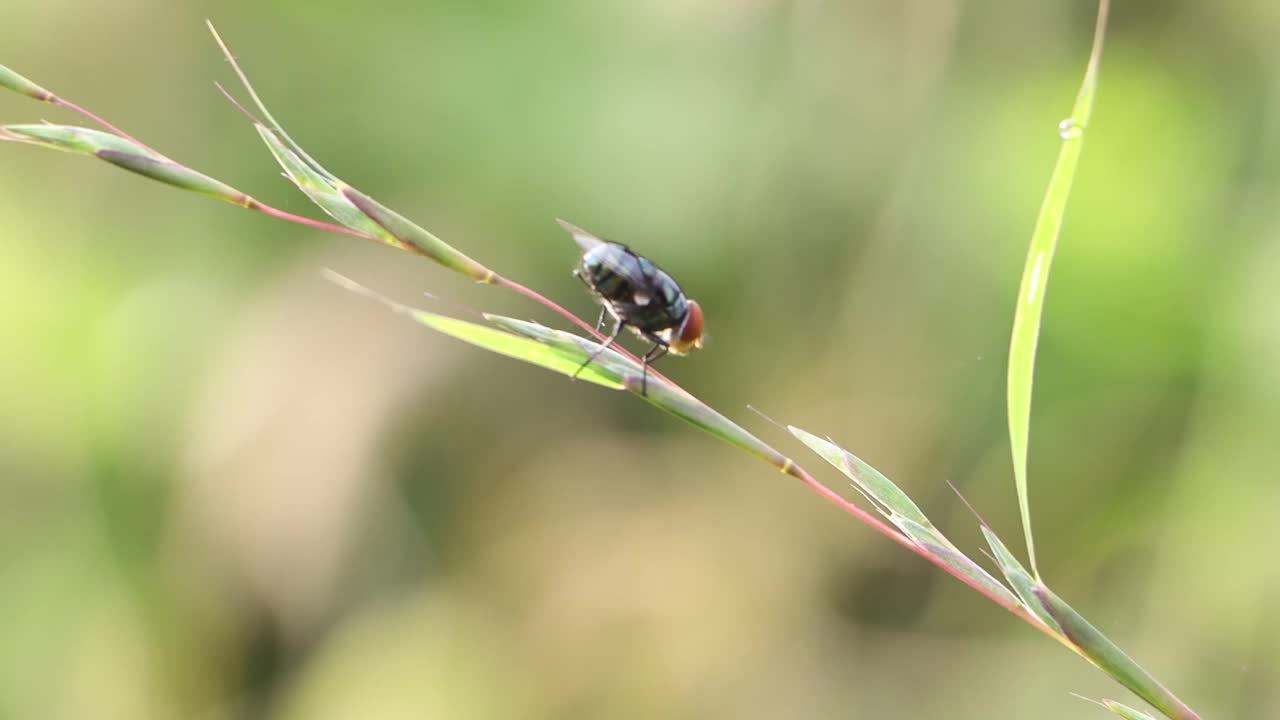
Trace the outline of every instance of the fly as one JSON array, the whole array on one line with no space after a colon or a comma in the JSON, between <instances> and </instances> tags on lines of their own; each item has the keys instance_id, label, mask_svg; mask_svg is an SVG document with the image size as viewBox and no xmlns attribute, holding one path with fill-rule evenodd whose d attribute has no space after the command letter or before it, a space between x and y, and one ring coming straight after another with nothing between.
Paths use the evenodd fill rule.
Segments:
<instances>
[{"instance_id":1,"label":"fly","mask_svg":"<svg viewBox=\"0 0 1280 720\"><path fill-rule=\"evenodd\" d=\"M575 373L575 377L616 340L624 327L630 327L637 336L654 344L642 358L642 395L647 394L647 366L669 352L683 356L703 344L703 315L698 303L687 298L677 283L664 271L623 244L603 240L563 220L557 221L571 234L583 253L581 262L574 272L602 306L596 329L601 330L607 313L615 322L612 332L605 342L588 357Z\"/></svg>"}]
</instances>

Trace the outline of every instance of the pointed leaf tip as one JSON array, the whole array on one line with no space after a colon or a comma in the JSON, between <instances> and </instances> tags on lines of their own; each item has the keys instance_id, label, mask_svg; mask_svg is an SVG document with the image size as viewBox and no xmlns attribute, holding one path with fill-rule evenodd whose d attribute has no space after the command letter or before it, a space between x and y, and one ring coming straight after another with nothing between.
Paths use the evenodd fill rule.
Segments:
<instances>
[{"instance_id":1,"label":"pointed leaf tip","mask_svg":"<svg viewBox=\"0 0 1280 720\"><path fill-rule=\"evenodd\" d=\"M576 356L550 345L513 333L404 305L331 270L325 270L324 277L342 288L380 303L398 313L407 315L419 323L439 332L477 347L584 381L617 390L624 387L619 377L599 362L583 368L582 361L587 354L579 349Z\"/></svg>"},{"instance_id":2,"label":"pointed leaf tip","mask_svg":"<svg viewBox=\"0 0 1280 720\"><path fill-rule=\"evenodd\" d=\"M1105 707L1126 720L1157 720L1153 716L1124 704L1108 699L1103 699L1102 703Z\"/></svg>"}]
</instances>

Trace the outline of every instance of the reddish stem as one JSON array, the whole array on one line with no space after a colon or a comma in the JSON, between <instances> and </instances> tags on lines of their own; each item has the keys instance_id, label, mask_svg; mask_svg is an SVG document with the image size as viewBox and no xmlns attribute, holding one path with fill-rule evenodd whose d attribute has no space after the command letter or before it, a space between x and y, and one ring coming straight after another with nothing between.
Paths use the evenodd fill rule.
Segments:
<instances>
[{"instance_id":1,"label":"reddish stem","mask_svg":"<svg viewBox=\"0 0 1280 720\"><path fill-rule=\"evenodd\" d=\"M377 237L345 227L293 214L265 204L255 199L250 199L245 206L248 209L257 211L275 218L314 228L340 233L363 239L381 242Z\"/></svg>"},{"instance_id":2,"label":"reddish stem","mask_svg":"<svg viewBox=\"0 0 1280 720\"><path fill-rule=\"evenodd\" d=\"M920 556L1050 637L1062 641L1052 630L1023 607L995 594L975 580L961 573L943 560L917 544L873 514L859 507L819 481L792 460L784 472L799 480L813 492L837 507L903 547ZM534 290L502 276L495 276L494 283L531 299L558 314L599 339L604 340L605 336L580 318ZM675 390L689 394L685 390L650 368L650 372L664 381ZM634 360L640 360L622 348L618 348Z\"/></svg>"},{"instance_id":3,"label":"reddish stem","mask_svg":"<svg viewBox=\"0 0 1280 720\"><path fill-rule=\"evenodd\" d=\"M58 105L74 112L94 122L118 136L135 144L162 159L169 160L166 156L93 113L74 103L54 95L49 98L50 103Z\"/></svg>"},{"instance_id":4,"label":"reddish stem","mask_svg":"<svg viewBox=\"0 0 1280 720\"><path fill-rule=\"evenodd\" d=\"M903 547L922 557L1021 619L1052 638L1061 641L1059 636L1023 607L995 594L975 580L965 575L894 529L878 517L859 507L816 479L793 461L785 472L796 478L821 497Z\"/></svg>"}]
</instances>

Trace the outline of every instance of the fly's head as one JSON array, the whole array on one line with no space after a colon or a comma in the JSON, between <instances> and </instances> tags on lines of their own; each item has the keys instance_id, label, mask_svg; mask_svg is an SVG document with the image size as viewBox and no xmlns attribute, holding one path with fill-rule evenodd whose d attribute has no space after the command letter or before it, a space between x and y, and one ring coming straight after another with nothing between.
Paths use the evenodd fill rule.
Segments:
<instances>
[{"instance_id":1,"label":"fly's head","mask_svg":"<svg viewBox=\"0 0 1280 720\"><path fill-rule=\"evenodd\" d=\"M688 300L688 314L678 336L671 341L669 347L670 351L678 355L685 355L693 350L702 348L703 344L704 323L703 314L699 305L696 301Z\"/></svg>"}]
</instances>

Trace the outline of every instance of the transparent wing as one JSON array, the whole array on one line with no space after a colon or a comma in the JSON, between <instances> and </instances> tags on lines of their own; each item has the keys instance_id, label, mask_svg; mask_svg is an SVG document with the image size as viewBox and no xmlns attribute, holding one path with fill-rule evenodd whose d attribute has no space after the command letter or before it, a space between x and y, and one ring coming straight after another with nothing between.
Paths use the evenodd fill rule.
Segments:
<instances>
[{"instance_id":1,"label":"transparent wing","mask_svg":"<svg viewBox=\"0 0 1280 720\"><path fill-rule=\"evenodd\" d=\"M607 267L609 271L623 279L630 289L637 293L636 302L641 306L649 304L660 290L655 284L662 272L648 260L636 254L626 246L619 243L604 240L581 228L561 219L557 219L558 223L571 234L585 255L596 251L593 256Z\"/></svg>"},{"instance_id":2,"label":"transparent wing","mask_svg":"<svg viewBox=\"0 0 1280 720\"><path fill-rule=\"evenodd\" d=\"M601 245L605 244L605 241L592 234L585 230L562 219L557 218L557 222L564 229L569 232L584 254Z\"/></svg>"}]
</instances>

